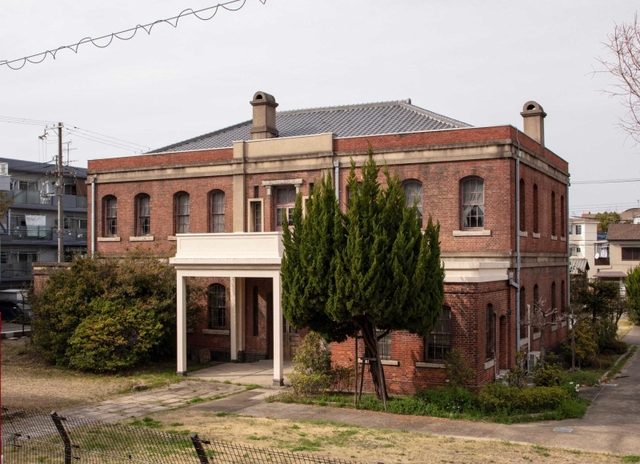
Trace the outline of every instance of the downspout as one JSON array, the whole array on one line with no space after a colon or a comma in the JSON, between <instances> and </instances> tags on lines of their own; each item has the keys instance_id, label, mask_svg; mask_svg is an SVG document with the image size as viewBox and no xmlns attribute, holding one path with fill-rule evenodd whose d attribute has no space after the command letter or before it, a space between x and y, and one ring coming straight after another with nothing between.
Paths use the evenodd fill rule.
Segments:
<instances>
[{"instance_id":1,"label":"downspout","mask_svg":"<svg viewBox=\"0 0 640 464\"><path fill-rule=\"evenodd\" d=\"M338 160L334 160L336 161L333 161L334 173L334 186L336 198L337 199L339 205L340 197L340 180L339 176L340 170L340 163Z\"/></svg>"},{"instance_id":2,"label":"downspout","mask_svg":"<svg viewBox=\"0 0 640 464\"><path fill-rule=\"evenodd\" d=\"M96 176L93 176L91 184L91 193L92 191L91 200L91 257L94 257L95 253L96 243L96 191L95 193L96 187Z\"/></svg>"},{"instance_id":3,"label":"downspout","mask_svg":"<svg viewBox=\"0 0 640 464\"><path fill-rule=\"evenodd\" d=\"M516 288L516 325L515 329L516 343L516 352L520 350L520 333L519 331L521 318L520 309L520 287L521 261L520 238L520 189L519 191L520 165L521 151L518 136L518 132L516 132L517 151L515 171L516 203L515 209L516 225L516 277L515 281L511 280L509 283Z\"/></svg>"},{"instance_id":4,"label":"downspout","mask_svg":"<svg viewBox=\"0 0 640 464\"><path fill-rule=\"evenodd\" d=\"M568 298L570 295L570 252L569 227L569 196L570 178L568 178L567 183L566 193L565 220L565 231L564 231L566 239L567 267L566 265L566 292L564 296L564 303L570 305L570 298Z\"/></svg>"}]
</instances>

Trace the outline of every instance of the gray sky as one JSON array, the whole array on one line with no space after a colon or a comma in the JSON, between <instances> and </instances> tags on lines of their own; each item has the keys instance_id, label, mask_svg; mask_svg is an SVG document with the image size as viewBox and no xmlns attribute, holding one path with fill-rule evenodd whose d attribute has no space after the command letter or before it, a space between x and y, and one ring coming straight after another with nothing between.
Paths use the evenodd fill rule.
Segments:
<instances>
[{"instance_id":1,"label":"gray sky","mask_svg":"<svg viewBox=\"0 0 640 464\"><path fill-rule=\"evenodd\" d=\"M329 0L250 0L237 12L220 11L210 22L184 17L176 28L161 23L148 35L142 31L130 41L115 41L105 50L82 44L76 55L67 49L37 65L28 64L19 72L0 65L0 116L64 123L67 128L77 127L83 130L63 137L71 142L70 163L86 167L87 160L131 155L136 152L88 141L89 131L155 148L251 119L250 99L258 89L274 94L282 110L411 98L416 105L477 126L510 124L522 129L521 106L530 99L539 102L546 111L546 146L569 162L572 182L640 178L640 148L616 126L624 107L599 91L612 84L610 76L592 73L597 57L606 53L603 44L616 22L630 22L636 9L632 0L570 1ZM74 43L87 36L95 37L174 16L187 8L199 9L215 5L217 0L111 0L107 2L91 0L3 0L0 21L0 60L9 60ZM640 182L573 184L570 193L570 214L638 207L640 200ZM50 161L58 148L52 133L47 144L38 141L44 126L2 122L0 117L0 156L35 161Z\"/></svg>"}]
</instances>

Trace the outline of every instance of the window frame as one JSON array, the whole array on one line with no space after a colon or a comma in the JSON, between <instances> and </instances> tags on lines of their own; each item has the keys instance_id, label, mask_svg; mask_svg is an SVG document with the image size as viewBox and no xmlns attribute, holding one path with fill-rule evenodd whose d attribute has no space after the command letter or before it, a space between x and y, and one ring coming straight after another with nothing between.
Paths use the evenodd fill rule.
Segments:
<instances>
[{"instance_id":1,"label":"window frame","mask_svg":"<svg viewBox=\"0 0 640 464\"><path fill-rule=\"evenodd\" d=\"M525 196L526 184L524 178L520 178L519 183L519 196L520 206L518 214L519 214L519 231L524 232L526 231L526 194Z\"/></svg>"},{"instance_id":2,"label":"window frame","mask_svg":"<svg viewBox=\"0 0 640 464\"><path fill-rule=\"evenodd\" d=\"M283 231L282 217L282 213L286 208L289 227L293 225L293 213L295 206L297 194L297 189L294 185L287 184L283 185L275 186L274 190L273 201L274 209L273 207L275 230L278 231ZM282 192L288 192L289 196L292 191L293 193L293 199L289 198L281 198L279 197ZM288 200L286 201L280 201L282 200Z\"/></svg>"},{"instance_id":3,"label":"window frame","mask_svg":"<svg viewBox=\"0 0 640 464\"><path fill-rule=\"evenodd\" d=\"M460 181L460 224L461 230L483 230L485 227L485 182L483 178L476 176L471 176L465 178ZM471 186L475 187L472 191L470 190ZM469 200L466 199L469 197L474 197ZM466 208L470 208L468 212Z\"/></svg>"},{"instance_id":4,"label":"window frame","mask_svg":"<svg viewBox=\"0 0 640 464\"><path fill-rule=\"evenodd\" d=\"M405 204L409 209L415 205L417 209L420 227L423 228L423 183L416 179L408 179L402 183L403 194L405 199ZM413 188L416 187L416 191L408 191ZM407 196L411 194L411 197Z\"/></svg>"},{"instance_id":5,"label":"window frame","mask_svg":"<svg viewBox=\"0 0 640 464\"><path fill-rule=\"evenodd\" d=\"M207 303L208 325L209 329L227 329L227 320L226 311L227 307L226 296L226 287L219 283L212 283L207 290Z\"/></svg>"},{"instance_id":6,"label":"window frame","mask_svg":"<svg viewBox=\"0 0 640 464\"><path fill-rule=\"evenodd\" d=\"M556 202L556 198L555 191L551 191L551 236L553 237L557 237L557 217Z\"/></svg>"},{"instance_id":7,"label":"window frame","mask_svg":"<svg viewBox=\"0 0 640 464\"><path fill-rule=\"evenodd\" d=\"M106 195L103 199L103 237L118 237L117 222L117 197L113 195Z\"/></svg>"},{"instance_id":8,"label":"window frame","mask_svg":"<svg viewBox=\"0 0 640 464\"><path fill-rule=\"evenodd\" d=\"M640 261L640 247L621 247L621 261Z\"/></svg>"},{"instance_id":9,"label":"window frame","mask_svg":"<svg viewBox=\"0 0 640 464\"><path fill-rule=\"evenodd\" d=\"M151 236L151 206L150 195L144 193L136 195L136 236L142 237L142 236ZM145 205L142 203L144 202L148 203Z\"/></svg>"},{"instance_id":10,"label":"window frame","mask_svg":"<svg viewBox=\"0 0 640 464\"><path fill-rule=\"evenodd\" d=\"M424 337L424 352L423 354L425 362L443 364L447 355L452 349L452 337L453 315L451 307L447 305L443 305L441 309L441 315L435 327L428 335Z\"/></svg>"},{"instance_id":11,"label":"window frame","mask_svg":"<svg viewBox=\"0 0 640 464\"><path fill-rule=\"evenodd\" d=\"M495 317L492 303L489 303L486 308L485 313L486 322L485 335L485 360L488 361L495 358Z\"/></svg>"},{"instance_id":12,"label":"window frame","mask_svg":"<svg viewBox=\"0 0 640 464\"><path fill-rule=\"evenodd\" d=\"M209 194L209 233L224 233L226 230L226 196L224 191L220 190L212 190Z\"/></svg>"},{"instance_id":13,"label":"window frame","mask_svg":"<svg viewBox=\"0 0 640 464\"><path fill-rule=\"evenodd\" d=\"M533 233L540 234L539 221L539 195L538 188L537 184L533 184Z\"/></svg>"},{"instance_id":14,"label":"window frame","mask_svg":"<svg viewBox=\"0 0 640 464\"><path fill-rule=\"evenodd\" d=\"M185 233L190 233L190 193L181 190L174 195L174 234Z\"/></svg>"},{"instance_id":15,"label":"window frame","mask_svg":"<svg viewBox=\"0 0 640 464\"><path fill-rule=\"evenodd\" d=\"M391 330L382 338L378 338L385 330L376 329L375 333L376 337L378 351L378 355L380 360L392 360L392 343Z\"/></svg>"}]
</instances>

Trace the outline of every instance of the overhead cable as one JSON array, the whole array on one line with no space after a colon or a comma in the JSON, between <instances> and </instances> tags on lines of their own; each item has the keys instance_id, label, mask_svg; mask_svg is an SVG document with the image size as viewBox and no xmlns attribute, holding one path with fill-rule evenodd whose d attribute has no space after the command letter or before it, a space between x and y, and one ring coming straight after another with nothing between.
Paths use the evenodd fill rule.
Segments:
<instances>
[{"instance_id":1,"label":"overhead cable","mask_svg":"<svg viewBox=\"0 0 640 464\"><path fill-rule=\"evenodd\" d=\"M240 10L245 5L247 0L230 0L210 7L194 10L190 8L183 10L179 15L164 19L157 20L147 24L140 25L124 30L93 38L91 37L86 37L75 43L68 45L61 46L53 50L49 50L24 57L10 60L0 60L0 66L4 65L13 70L21 70L27 63L34 64L42 63L50 55L54 60L58 52L67 49L77 54L80 46L89 43L98 48L106 48L116 39L125 41L131 40L141 29L149 35L155 25L165 23L176 29L180 19L187 16L194 16L198 19L204 21L211 20L218 12L220 8L232 12ZM257 0L264 5L267 0Z\"/></svg>"}]
</instances>

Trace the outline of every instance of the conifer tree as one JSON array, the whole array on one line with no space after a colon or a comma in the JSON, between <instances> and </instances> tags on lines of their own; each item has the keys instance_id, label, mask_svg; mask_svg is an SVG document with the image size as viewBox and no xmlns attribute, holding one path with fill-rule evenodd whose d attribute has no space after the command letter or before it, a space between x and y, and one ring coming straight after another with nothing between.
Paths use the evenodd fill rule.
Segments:
<instances>
[{"instance_id":1,"label":"conifer tree","mask_svg":"<svg viewBox=\"0 0 640 464\"><path fill-rule=\"evenodd\" d=\"M440 315L444 294L444 271L440 263L439 228L430 218L423 234L415 205L407 208L400 179L385 170L386 189L378 181L379 171L370 148L368 159L362 167L360 183L353 161L348 181L349 199L346 214L340 211L330 179L326 176L308 199L306 217L302 213L302 204L299 196L294 212L292 229L284 231L283 239L285 250L282 266L283 293L282 300L284 316L297 328L307 327L322 334L327 341L340 341L360 333L365 343L365 358L378 359L378 340L393 330L406 330L424 336L434 328ZM377 363L370 362L369 367L376 394L381 399L386 399L386 386L380 380Z\"/></svg>"}]
</instances>

